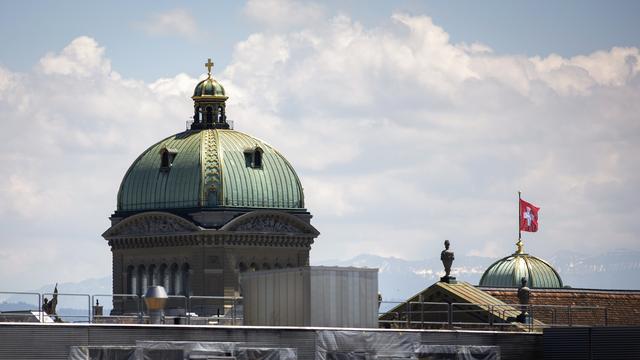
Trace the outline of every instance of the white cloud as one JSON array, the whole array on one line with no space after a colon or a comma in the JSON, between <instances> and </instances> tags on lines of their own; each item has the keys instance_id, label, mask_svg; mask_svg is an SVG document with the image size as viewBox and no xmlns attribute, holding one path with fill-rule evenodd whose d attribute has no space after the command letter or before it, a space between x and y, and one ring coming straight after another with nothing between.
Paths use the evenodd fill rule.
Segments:
<instances>
[{"instance_id":1,"label":"white cloud","mask_svg":"<svg viewBox=\"0 0 640 360\"><path fill-rule=\"evenodd\" d=\"M40 60L41 69L45 74L74 75L82 77L86 77L92 75L104 75L109 74L111 70L110 61L104 57L105 48L99 47L95 40L89 37L83 36L75 39L58 54L49 53Z\"/></svg>"},{"instance_id":2,"label":"white cloud","mask_svg":"<svg viewBox=\"0 0 640 360\"><path fill-rule=\"evenodd\" d=\"M527 250L543 256L557 249L580 249L589 253L612 247L637 247L640 170L640 121L638 48L614 48L565 59L557 55L530 58L496 53L484 44L453 44L446 31L426 16L392 15L390 24L368 28L344 15L324 19L318 10L313 21L254 34L235 46L232 60L219 79L229 93L228 114L238 129L272 143L290 160L302 178L308 206L322 235L313 247L313 259L347 257L366 252L420 259L440 252L443 238L451 239L457 252L489 255L512 253L516 239L516 190L522 190L526 198L542 207L540 233L526 234ZM104 48L91 38L80 37L58 52L44 55L37 70L21 74L0 66L0 163L6 176L0 177L0 224L5 230L0 240L3 255L47 246L51 270L29 270L33 263L14 256L10 261L20 274L38 271L37 282L51 282L69 274L52 265L73 260L75 273L110 269L110 252L99 234L109 226L107 218L115 208L116 190L125 171L138 154L162 137L182 130L193 108L189 97L197 80L184 73L147 83L137 79L123 79L112 69ZM24 288L11 272L1 271L0 281L8 287ZM63 250L77 248L84 258Z\"/></svg>"},{"instance_id":3,"label":"white cloud","mask_svg":"<svg viewBox=\"0 0 640 360\"><path fill-rule=\"evenodd\" d=\"M181 73L172 78L161 78L150 84L149 87L156 95L163 97L187 97L191 96L194 88L195 79L184 73Z\"/></svg>"},{"instance_id":4,"label":"white cloud","mask_svg":"<svg viewBox=\"0 0 640 360\"><path fill-rule=\"evenodd\" d=\"M309 2L303 3L291 0L250 0L246 3L244 11L247 16L257 22L269 27L277 29L284 29L294 27L302 27L322 20L324 13L324 9L316 3Z\"/></svg>"},{"instance_id":5,"label":"white cloud","mask_svg":"<svg viewBox=\"0 0 640 360\"><path fill-rule=\"evenodd\" d=\"M342 14L295 30L254 34L236 46L232 62L222 75L231 95L229 112L240 126L280 147L303 176L308 204L323 235L314 246L314 258L330 258L337 252L349 256L372 250L410 258L423 251L438 251L442 239L451 238L463 253L493 255L513 252L515 222L514 195L518 189L543 207L543 227L540 233L525 236L531 240L530 252L547 254L561 248L599 251L609 247L638 247L633 235L638 227L625 217L600 210L616 202L602 193L595 197L592 189L623 188L635 199L640 165L638 110L638 48L615 48L569 58L552 55L545 58L497 54L484 44L453 44L446 32L428 17L395 14L391 26L367 28ZM640 207L631 201L626 212L640 216Z\"/></svg>"},{"instance_id":6,"label":"white cloud","mask_svg":"<svg viewBox=\"0 0 640 360\"><path fill-rule=\"evenodd\" d=\"M161 12L150 15L146 21L140 24L143 29L149 34L154 35L176 35L188 38L192 38L198 34L198 28L196 20L190 12L185 9L179 8Z\"/></svg>"},{"instance_id":7,"label":"white cloud","mask_svg":"<svg viewBox=\"0 0 640 360\"><path fill-rule=\"evenodd\" d=\"M112 70L104 49L93 38L79 37L59 52L46 54L40 61L41 66L28 73L17 73L0 67L0 165L5 176L0 177L0 225L4 229L0 241L0 248L5 253L22 255L7 258L14 270L0 272L0 282L10 289L23 289L43 283L73 278L79 280L84 276L103 276L110 271L109 249L100 235L108 226L108 217L115 208L115 198L120 180L130 163L146 148L167 135L182 131L192 111L189 97L196 80L183 74L149 84L133 79L123 79ZM55 264L72 263L75 267L62 267ZM23 283L24 278L30 278L34 283ZM33 263L48 267L46 271ZM69 252L74 248L81 253Z\"/></svg>"}]
</instances>

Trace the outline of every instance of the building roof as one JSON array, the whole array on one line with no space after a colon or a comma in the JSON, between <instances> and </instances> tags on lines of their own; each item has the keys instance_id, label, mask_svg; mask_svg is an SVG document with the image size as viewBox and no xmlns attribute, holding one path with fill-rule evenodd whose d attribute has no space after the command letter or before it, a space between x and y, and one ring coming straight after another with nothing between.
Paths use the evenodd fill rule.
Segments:
<instances>
[{"instance_id":1,"label":"building roof","mask_svg":"<svg viewBox=\"0 0 640 360\"><path fill-rule=\"evenodd\" d=\"M511 322L520 314L520 310L514 307L466 282L455 283L437 282L384 313L379 319L383 322L401 319L406 320L408 315L412 321L417 321L416 316L422 316L420 312L438 310L446 313L446 309L441 306L437 307L437 303L444 303L455 304L454 312L458 312L456 319L451 319L458 321L475 321L486 322L489 316L493 316L495 322ZM511 324L522 330L526 330L526 326L518 323ZM535 321L536 327L542 323Z\"/></svg>"},{"instance_id":2,"label":"building roof","mask_svg":"<svg viewBox=\"0 0 640 360\"><path fill-rule=\"evenodd\" d=\"M550 324L566 325L570 323L574 325L587 325L591 326L598 325L632 325L636 326L640 325L640 290L577 289L573 288L563 288L561 289L534 289L530 295L530 304L534 306L539 305L534 310L538 319ZM479 289L507 303L517 302L517 289L511 288L490 288L484 287Z\"/></svg>"},{"instance_id":3,"label":"building roof","mask_svg":"<svg viewBox=\"0 0 640 360\"><path fill-rule=\"evenodd\" d=\"M125 212L188 208L259 208L304 209L303 189L299 179L290 163L275 149L263 141L238 131L221 129L186 130L162 140L144 151L133 163L122 180L118 194L117 210ZM259 164L254 163L254 157L258 152L261 159Z\"/></svg>"},{"instance_id":4,"label":"building roof","mask_svg":"<svg viewBox=\"0 0 640 360\"><path fill-rule=\"evenodd\" d=\"M480 281L479 286L492 287L520 287L522 277L527 278L527 285L531 288L559 288L563 287L563 283L557 271L547 262L537 257L527 254L522 251L522 245L519 241L518 249L515 253L497 261L487 268Z\"/></svg>"}]
</instances>

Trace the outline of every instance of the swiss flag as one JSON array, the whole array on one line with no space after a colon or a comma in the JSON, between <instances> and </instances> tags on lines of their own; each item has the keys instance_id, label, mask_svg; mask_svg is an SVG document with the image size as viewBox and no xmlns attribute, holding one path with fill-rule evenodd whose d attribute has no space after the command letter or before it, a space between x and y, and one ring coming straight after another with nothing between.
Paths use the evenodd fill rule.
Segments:
<instances>
[{"instance_id":1,"label":"swiss flag","mask_svg":"<svg viewBox=\"0 0 640 360\"><path fill-rule=\"evenodd\" d=\"M538 213L540 209L532 204L521 199L520 200L520 206L519 204L520 212L520 230L528 232L537 232L538 228Z\"/></svg>"}]
</instances>

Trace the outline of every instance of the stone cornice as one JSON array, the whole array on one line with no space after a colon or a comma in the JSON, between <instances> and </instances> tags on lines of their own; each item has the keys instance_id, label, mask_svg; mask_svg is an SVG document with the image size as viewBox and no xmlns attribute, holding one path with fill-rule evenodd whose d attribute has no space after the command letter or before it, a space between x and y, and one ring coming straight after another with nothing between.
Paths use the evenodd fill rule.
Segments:
<instances>
[{"instance_id":1,"label":"stone cornice","mask_svg":"<svg viewBox=\"0 0 640 360\"><path fill-rule=\"evenodd\" d=\"M242 215L232 220L220 229L226 231L253 233L276 233L299 234L307 234L317 238L319 234L318 230L308 223L303 221L292 215L285 212L272 210L257 210Z\"/></svg>"},{"instance_id":2,"label":"stone cornice","mask_svg":"<svg viewBox=\"0 0 640 360\"><path fill-rule=\"evenodd\" d=\"M176 215L164 212L147 212L131 216L125 219L113 226L103 233L103 237L108 240L115 238L138 236L171 235L199 232L202 229L189 221Z\"/></svg>"},{"instance_id":3,"label":"stone cornice","mask_svg":"<svg viewBox=\"0 0 640 360\"><path fill-rule=\"evenodd\" d=\"M206 231L206 235L202 233L191 235L185 234L169 236L136 236L113 238L109 238L109 244L113 250L118 249L149 248L184 246L211 246L234 247L285 247L308 248L314 243L314 237L307 235L294 236L277 234L244 234L232 232Z\"/></svg>"}]
</instances>

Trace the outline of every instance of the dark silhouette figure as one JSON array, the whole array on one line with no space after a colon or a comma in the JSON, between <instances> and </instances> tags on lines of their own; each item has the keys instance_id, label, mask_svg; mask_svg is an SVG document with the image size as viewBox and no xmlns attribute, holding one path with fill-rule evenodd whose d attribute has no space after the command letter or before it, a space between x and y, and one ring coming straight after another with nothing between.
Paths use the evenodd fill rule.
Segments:
<instances>
[{"instance_id":1,"label":"dark silhouette figure","mask_svg":"<svg viewBox=\"0 0 640 360\"><path fill-rule=\"evenodd\" d=\"M517 295L521 306L521 314L517 318L518 321L524 323L526 322L527 314L527 310L530 299L531 289L527 285L527 278L522 276L521 281L521 285L518 289Z\"/></svg>"},{"instance_id":2,"label":"dark silhouette figure","mask_svg":"<svg viewBox=\"0 0 640 360\"><path fill-rule=\"evenodd\" d=\"M453 251L449 250L450 246L449 240L445 240L444 244L445 248L441 253L441 260L443 264L445 272L445 276L440 279L441 281L449 283L455 283L455 277L450 276L451 269L454 259L455 259Z\"/></svg>"},{"instance_id":3,"label":"dark silhouette figure","mask_svg":"<svg viewBox=\"0 0 640 360\"><path fill-rule=\"evenodd\" d=\"M54 317L54 321L57 322L61 322L61 320L57 315L56 310L58 299L58 294L57 283L56 283L53 294L52 300L50 301L45 297L43 301L42 308L43 311L48 315L53 315Z\"/></svg>"}]
</instances>

